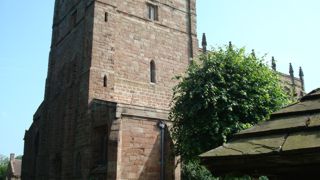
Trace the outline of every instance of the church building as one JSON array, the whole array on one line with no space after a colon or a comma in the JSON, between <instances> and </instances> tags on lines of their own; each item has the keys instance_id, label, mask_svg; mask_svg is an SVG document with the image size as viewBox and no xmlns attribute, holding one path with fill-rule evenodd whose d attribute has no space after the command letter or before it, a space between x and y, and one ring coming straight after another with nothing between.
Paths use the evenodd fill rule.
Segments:
<instances>
[{"instance_id":1,"label":"church building","mask_svg":"<svg viewBox=\"0 0 320 180\"><path fill-rule=\"evenodd\" d=\"M25 141L21 175L23 180L61 180L76 180L85 179L95 180L118 179L180 179L180 167L177 159L172 152L172 141L167 130L171 124L168 118L172 96L172 88L178 83L173 77L184 73L192 58L206 49L206 42L205 37L202 43L203 49L199 51L196 33L196 0L55 0L51 48L49 56L48 71L46 82L44 99L35 113L30 127L25 133ZM289 76L279 73L282 81L288 91L299 97L304 94L303 73L300 69L300 79L294 77L292 67ZM276 70L275 62L272 67Z\"/></svg>"},{"instance_id":2,"label":"church building","mask_svg":"<svg viewBox=\"0 0 320 180\"><path fill-rule=\"evenodd\" d=\"M180 170L176 160L172 153L172 141L168 134L168 128L171 124L168 120L168 113L172 95L172 89L176 82L173 77L184 72L189 64L190 59L198 53L198 44L196 34L196 0L56 0L53 21L53 29L44 99L34 115L31 127L26 131L24 139L25 143L22 167L22 179L26 180L51 179L158 179L180 179Z\"/></svg>"}]
</instances>

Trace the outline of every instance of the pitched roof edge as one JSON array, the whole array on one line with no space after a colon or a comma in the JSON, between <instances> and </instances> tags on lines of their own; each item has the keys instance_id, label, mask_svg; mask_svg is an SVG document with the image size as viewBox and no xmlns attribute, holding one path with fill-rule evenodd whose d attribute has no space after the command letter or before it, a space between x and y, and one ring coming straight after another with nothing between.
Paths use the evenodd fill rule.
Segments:
<instances>
[{"instance_id":1,"label":"pitched roof edge","mask_svg":"<svg viewBox=\"0 0 320 180\"><path fill-rule=\"evenodd\" d=\"M283 134L293 133L302 131L307 132L309 131L320 130L320 125L316 125L318 126L310 126L312 127L304 126L299 126L287 128L277 129L267 130L265 131L251 132L240 134L235 134L231 140L228 142L232 143L232 142L237 140L241 138L254 137L260 137L268 135Z\"/></svg>"},{"instance_id":2,"label":"pitched roof edge","mask_svg":"<svg viewBox=\"0 0 320 180\"><path fill-rule=\"evenodd\" d=\"M270 115L270 119L268 120L272 120L271 121L275 119L276 118L289 116L296 115L303 115L310 114L319 113L320 111L320 106L318 109L302 110L290 112L274 113Z\"/></svg>"}]
</instances>

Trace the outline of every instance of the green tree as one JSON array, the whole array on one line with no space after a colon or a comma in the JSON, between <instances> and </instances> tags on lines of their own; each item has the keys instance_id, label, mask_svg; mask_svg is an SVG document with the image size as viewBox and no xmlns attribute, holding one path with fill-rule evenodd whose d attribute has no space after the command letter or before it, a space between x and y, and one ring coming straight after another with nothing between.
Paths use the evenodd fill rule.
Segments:
<instances>
[{"instance_id":1,"label":"green tree","mask_svg":"<svg viewBox=\"0 0 320 180\"><path fill-rule=\"evenodd\" d=\"M189 162L182 164L182 179L185 180L219 180L219 178L215 178L210 172L210 171L205 168L206 167L200 165L198 161L189 161Z\"/></svg>"},{"instance_id":2,"label":"green tree","mask_svg":"<svg viewBox=\"0 0 320 180\"><path fill-rule=\"evenodd\" d=\"M8 163L9 161L8 157L1 155L0 156L0 180L4 180L7 172Z\"/></svg>"},{"instance_id":3,"label":"green tree","mask_svg":"<svg viewBox=\"0 0 320 180\"><path fill-rule=\"evenodd\" d=\"M175 142L175 150L177 154L181 156L184 162L196 160L199 154L219 146L235 133L247 128L267 118L274 111L285 105L289 101L281 86L277 74L270 70L264 62L263 58L259 58L252 54L246 54L244 48L239 49L231 46L227 46L223 48L220 47L200 56L198 60L190 65L185 76L177 77L180 81L174 89L173 103L169 119L173 120L173 126L171 130L172 136Z\"/></svg>"}]
</instances>

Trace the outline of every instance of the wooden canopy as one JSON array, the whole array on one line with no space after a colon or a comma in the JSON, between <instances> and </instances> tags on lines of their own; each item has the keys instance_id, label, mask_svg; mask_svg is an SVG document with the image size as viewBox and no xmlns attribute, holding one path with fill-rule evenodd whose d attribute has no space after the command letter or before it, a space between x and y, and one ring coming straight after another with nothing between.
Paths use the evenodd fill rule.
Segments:
<instances>
[{"instance_id":1,"label":"wooden canopy","mask_svg":"<svg viewBox=\"0 0 320 180\"><path fill-rule=\"evenodd\" d=\"M284 108L279 111L272 114L270 120L261 123L249 129L242 131L234 136L231 141L217 148L200 155L203 164L216 175L223 175L229 172L252 175L265 175L279 179L312 179L320 176L320 89L316 89L300 99L300 101Z\"/></svg>"}]
</instances>

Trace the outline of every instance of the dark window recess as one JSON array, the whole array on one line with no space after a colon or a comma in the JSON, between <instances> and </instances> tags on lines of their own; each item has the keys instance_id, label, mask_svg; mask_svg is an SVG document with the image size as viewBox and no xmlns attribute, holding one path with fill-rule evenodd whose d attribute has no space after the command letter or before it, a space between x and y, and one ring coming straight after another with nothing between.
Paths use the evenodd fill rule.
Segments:
<instances>
[{"instance_id":1,"label":"dark window recess","mask_svg":"<svg viewBox=\"0 0 320 180\"><path fill-rule=\"evenodd\" d=\"M152 60L150 63L150 82L155 83L156 83L156 71L155 62Z\"/></svg>"},{"instance_id":2,"label":"dark window recess","mask_svg":"<svg viewBox=\"0 0 320 180\"><path fill-rule=\"evenodd\" d=\"M158 6L152 4L148 4L148 18L153 21L157 21L158 19Z\"/></svg>"},{"instance_id":3,"label":"dark window recess","mask_svg":"<svg viewBox=\"0 0 320 180\"><path fill-rule=\"evenodd\" d=\"M107 87L107 78L106 74L103 78L103 86L106 87Z\"/></svg>"},{"instance_id":4,"label":"dark window recess","mask_svg":"<svg viewBox=\"0 0 320 180\"><path fill-rule=\"evenodd\" d=\"M108 12L105 12L105 22L108 22Z\"/></svg>"}]
</instances>

